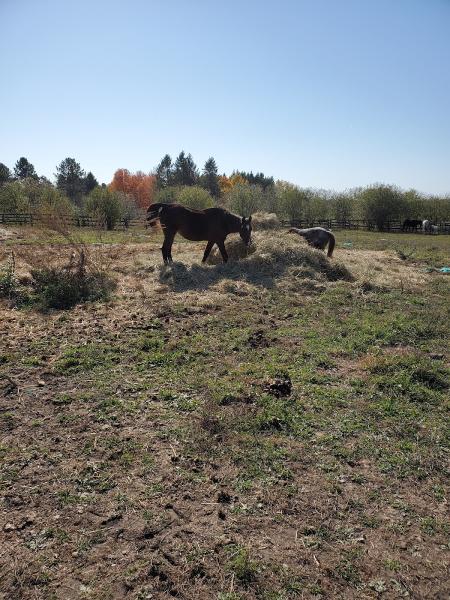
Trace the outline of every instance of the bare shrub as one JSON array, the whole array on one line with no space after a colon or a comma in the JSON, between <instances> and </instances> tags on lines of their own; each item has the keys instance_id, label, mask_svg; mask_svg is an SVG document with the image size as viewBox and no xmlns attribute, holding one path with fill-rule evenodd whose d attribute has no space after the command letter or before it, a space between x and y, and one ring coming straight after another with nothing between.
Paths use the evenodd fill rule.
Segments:
<instances>
[{"instance_id":1,"label":"bare shrub","mask_svg":"<svg viewBox=\"0 0 450 600\"><path fill-rule=\"evenodd\" d=\"M68 260L64 260L59 249L55 256L50 249L46 248L44 252L22 250L21 254L30 267L31 277L30 285L33 291L32 302L43 308L67 309L81 302L107 299L115 287L115 283L108 274L105 262L93 256L92 252L86 243L78 236L69 229L66 215L53 212L41 216L42 225L47 233L60 235L66 242Z\"/></svg>"}]
</instances>

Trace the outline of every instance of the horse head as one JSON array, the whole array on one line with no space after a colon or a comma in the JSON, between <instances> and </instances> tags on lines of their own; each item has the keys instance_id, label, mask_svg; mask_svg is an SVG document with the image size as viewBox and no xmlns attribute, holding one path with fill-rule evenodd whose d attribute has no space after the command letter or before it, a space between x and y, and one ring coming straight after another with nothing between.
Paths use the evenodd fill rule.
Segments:
<instances>
[{"instance_id":1,"label":"horse head","mask_svg":"<svg viewBox=\"0 0 450 600\"><path fill-rule=\"evenodd\" d=\"M251 238L252 226L251 224L252 218L250 215L248 218L244 217L241 218L240 236L246 246L248 246L251 242Z\"/></svg>"}]
</instances>

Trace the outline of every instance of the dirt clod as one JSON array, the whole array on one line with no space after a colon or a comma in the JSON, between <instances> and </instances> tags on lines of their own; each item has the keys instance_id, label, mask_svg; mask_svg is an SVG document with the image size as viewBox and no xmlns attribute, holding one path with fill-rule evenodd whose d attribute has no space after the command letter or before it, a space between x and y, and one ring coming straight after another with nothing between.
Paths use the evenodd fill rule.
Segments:
<instances>
[{"instance_id":1,"label":"dirt clod","mask_svg":"<svg viewBox=\"0 0 450 600\"><path fill-rule=\"evenodd\" d=\"M228 504L232 502L232 496L227 492L223 490L221 491L220 491L217 498L217 502L224 504Z\"/></svg>"},{"instance_id":2,"label":"dirt clod","mask_svg":"<svg viewBox=\"0 0 450 600\"><path fill-rule=\"evenodd\" d=\"M278 398L290 396L292 392L292 381L288 375L283 375L275 377L267 382L264 388L268 393Z\"/></svg>"}]
</instances>

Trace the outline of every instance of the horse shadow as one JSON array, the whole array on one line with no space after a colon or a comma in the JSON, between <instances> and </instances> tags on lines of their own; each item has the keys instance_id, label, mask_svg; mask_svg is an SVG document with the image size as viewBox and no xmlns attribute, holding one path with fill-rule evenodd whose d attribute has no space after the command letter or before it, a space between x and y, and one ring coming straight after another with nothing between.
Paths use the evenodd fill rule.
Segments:
<instances>
[{"instance_id":1,"label":"horse shadow","mask_svg":"<svg viewBox=\"0 0 450 600\"><path fill-rule=\"evenodd\" d=\"M160 265L158 279L160 284L167 285L172 291L179 292L183 292L193 290L204 291L223 280L238 281L244 281L268 289L273 289L275 286L275 277L265 273L257 274L245 262L239 263L239 269L235 267L238 264L229 262L224 264L215 265L193 264L188 266L180 262L174 262L169 265Z\"/></svg>"}]
</instances>

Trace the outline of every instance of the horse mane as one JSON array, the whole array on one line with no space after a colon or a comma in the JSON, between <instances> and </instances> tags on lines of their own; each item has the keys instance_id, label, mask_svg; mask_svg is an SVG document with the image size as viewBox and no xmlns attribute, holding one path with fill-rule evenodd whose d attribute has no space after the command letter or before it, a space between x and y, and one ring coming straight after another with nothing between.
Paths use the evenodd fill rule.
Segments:
<instances>
[{"instance_id":1,"label":"horse mane","mask_svg":"<svg viewBox=\"0 0 450 600\"><path fill-rule=\"evenodd\" d=\"M234 227L237 227L238 232L241 226L241 217L224 209L223 209L227 225ZM235 232L237 231L232 231Z\"/></svg>"}]
</instances>

